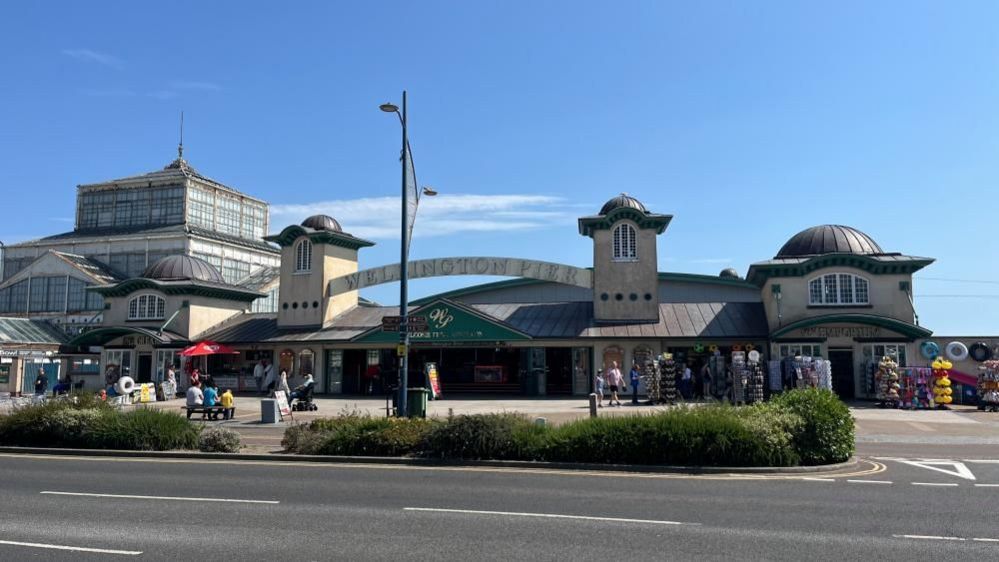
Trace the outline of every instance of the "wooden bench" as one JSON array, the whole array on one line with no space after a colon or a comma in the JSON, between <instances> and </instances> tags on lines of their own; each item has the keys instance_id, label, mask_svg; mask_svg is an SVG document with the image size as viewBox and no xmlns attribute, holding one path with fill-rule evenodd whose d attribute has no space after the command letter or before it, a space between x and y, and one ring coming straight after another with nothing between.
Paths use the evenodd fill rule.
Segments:
<instances>
[{"instance_id":1,"label":"wooden bench","mask_svg":"<svg viewBox=\"0 0 999 562\"><path fill-rule=\"evenodd\" d=\"M206 416L213 420L218 420L221 414L226 419L233 419L235 414L235 407L231 408L225 408L219 405L213 406L189 406L185 405L180 407L186 411L186 416L189 421L193 413L201 413L203 416L202 420ZM228 410L228 417L226 415Z\"/></svg>"}]
</instances>

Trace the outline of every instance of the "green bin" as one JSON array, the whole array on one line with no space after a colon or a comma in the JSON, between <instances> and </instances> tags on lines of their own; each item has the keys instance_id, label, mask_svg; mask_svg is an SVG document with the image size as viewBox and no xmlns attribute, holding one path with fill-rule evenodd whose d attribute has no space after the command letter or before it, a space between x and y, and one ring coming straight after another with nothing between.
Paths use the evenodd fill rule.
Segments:
<instances>
[{"instance_id":1,"label":"green bin","mask_svg":"<svg viewBox=\"0 0 999 562\"><path fill-rule=\"evenodd\" d=\"M430 392L427 388L407 388L407 395L408 417L413 418L426 418L428 399Z\"/></svg>"}]
</instances>

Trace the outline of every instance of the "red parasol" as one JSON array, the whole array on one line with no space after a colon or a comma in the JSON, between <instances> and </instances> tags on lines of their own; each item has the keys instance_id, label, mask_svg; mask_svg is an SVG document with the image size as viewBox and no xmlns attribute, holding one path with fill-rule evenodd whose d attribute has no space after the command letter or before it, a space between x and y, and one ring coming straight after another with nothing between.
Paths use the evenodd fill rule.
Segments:
<instances>
[{"instance_id":1,"label":"red parasol","mask_svg":"<svg viewBox=\"0 0 999 562\"><path fill-rule=\"evenodd\" d=\"M181 353L182 356L204 356L218 354L237 354L239 352L225 345L210 341L203 341L184 349Z\"/></svg>"}]
</instances>

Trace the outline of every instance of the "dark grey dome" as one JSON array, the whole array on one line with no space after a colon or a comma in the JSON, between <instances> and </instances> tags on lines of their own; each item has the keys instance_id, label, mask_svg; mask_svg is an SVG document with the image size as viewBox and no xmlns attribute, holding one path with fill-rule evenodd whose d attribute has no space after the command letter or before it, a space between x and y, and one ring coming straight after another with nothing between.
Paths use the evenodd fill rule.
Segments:
<instances>
[{"instance_id":1,"label":"dark grey dome","mask_svg":"<svg viewBox=\"0 0 999 562\"><path fill-rule=\"evenodd\" d=\"M726 268L719 273L719 277L724 278L730 278L737 279L741 278L738 272L733 268Z\"/></svg>"},{"instance_id":2,"label":"dark grey dome","mask_svg":"<svg viewBox=\"0 0 999 562\"><path fill-rule=\"evenodd\" d=\"M641 202L625 193L622 193L606 202L601 209L599 215L605 215L618 208L632 208L640 211L644 213L648 213L647 209Z\"/></svg>"},{"instance_id":3,"label":"dark grey dome","mask_svg":"<svg viewBox=\"0 0 999 562\"><path fill-rule=\"evenodd\" d=\"M874 240L864 233L851 227L839 225L822 225L809 228L798 233L788 240L777 254L776 258L797 257L835 253L862 254L884 254L883 250Z\"/></svg>"},{"instance_id":4,"label":"dark grey dome","mask_svg":"<svg viewBox=\"0 0 999 562\"><path fill-rule=\"evenodd\" d=\"M213 266L204 260L187 255L172 255L160 259L148 267L141 276L144 278L164 281L179 280L193 280L224 284L226 284L220 272Z\"/></svg>"},{"instance_id":5,"label":"dark grey dome","mask_svg":"<svg viewBox=\"0 0 999 562\"><path fill-rule=\"evenodd\" d=\"M325 231L342 232L342 229L339 223L331 217L327 215L313 215L306 219L301 224L301 226L310 228L314 230Z\"/></svg>"}]
</instances>

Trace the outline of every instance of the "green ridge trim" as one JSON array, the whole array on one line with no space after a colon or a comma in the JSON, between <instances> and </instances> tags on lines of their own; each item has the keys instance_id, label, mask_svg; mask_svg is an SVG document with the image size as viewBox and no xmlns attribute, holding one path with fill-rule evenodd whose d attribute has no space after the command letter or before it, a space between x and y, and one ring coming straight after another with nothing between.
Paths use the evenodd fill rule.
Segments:
<instances>
[{"instance_id":1,"label":"green ridge trim","mask_svg":"<svg viewBox=\"0 0 999 562\"><path fill-rule=\"evenodd\" d=\"M867 314L832 314L803 319L780 328L770 334L771 339L775 339L785 335L795 330L832 323L848 323L861 324L885 328L896 332L912 339L924 338L932 335L932 331L913 324L886 317Z\"/></svg>"}]
</instances>

